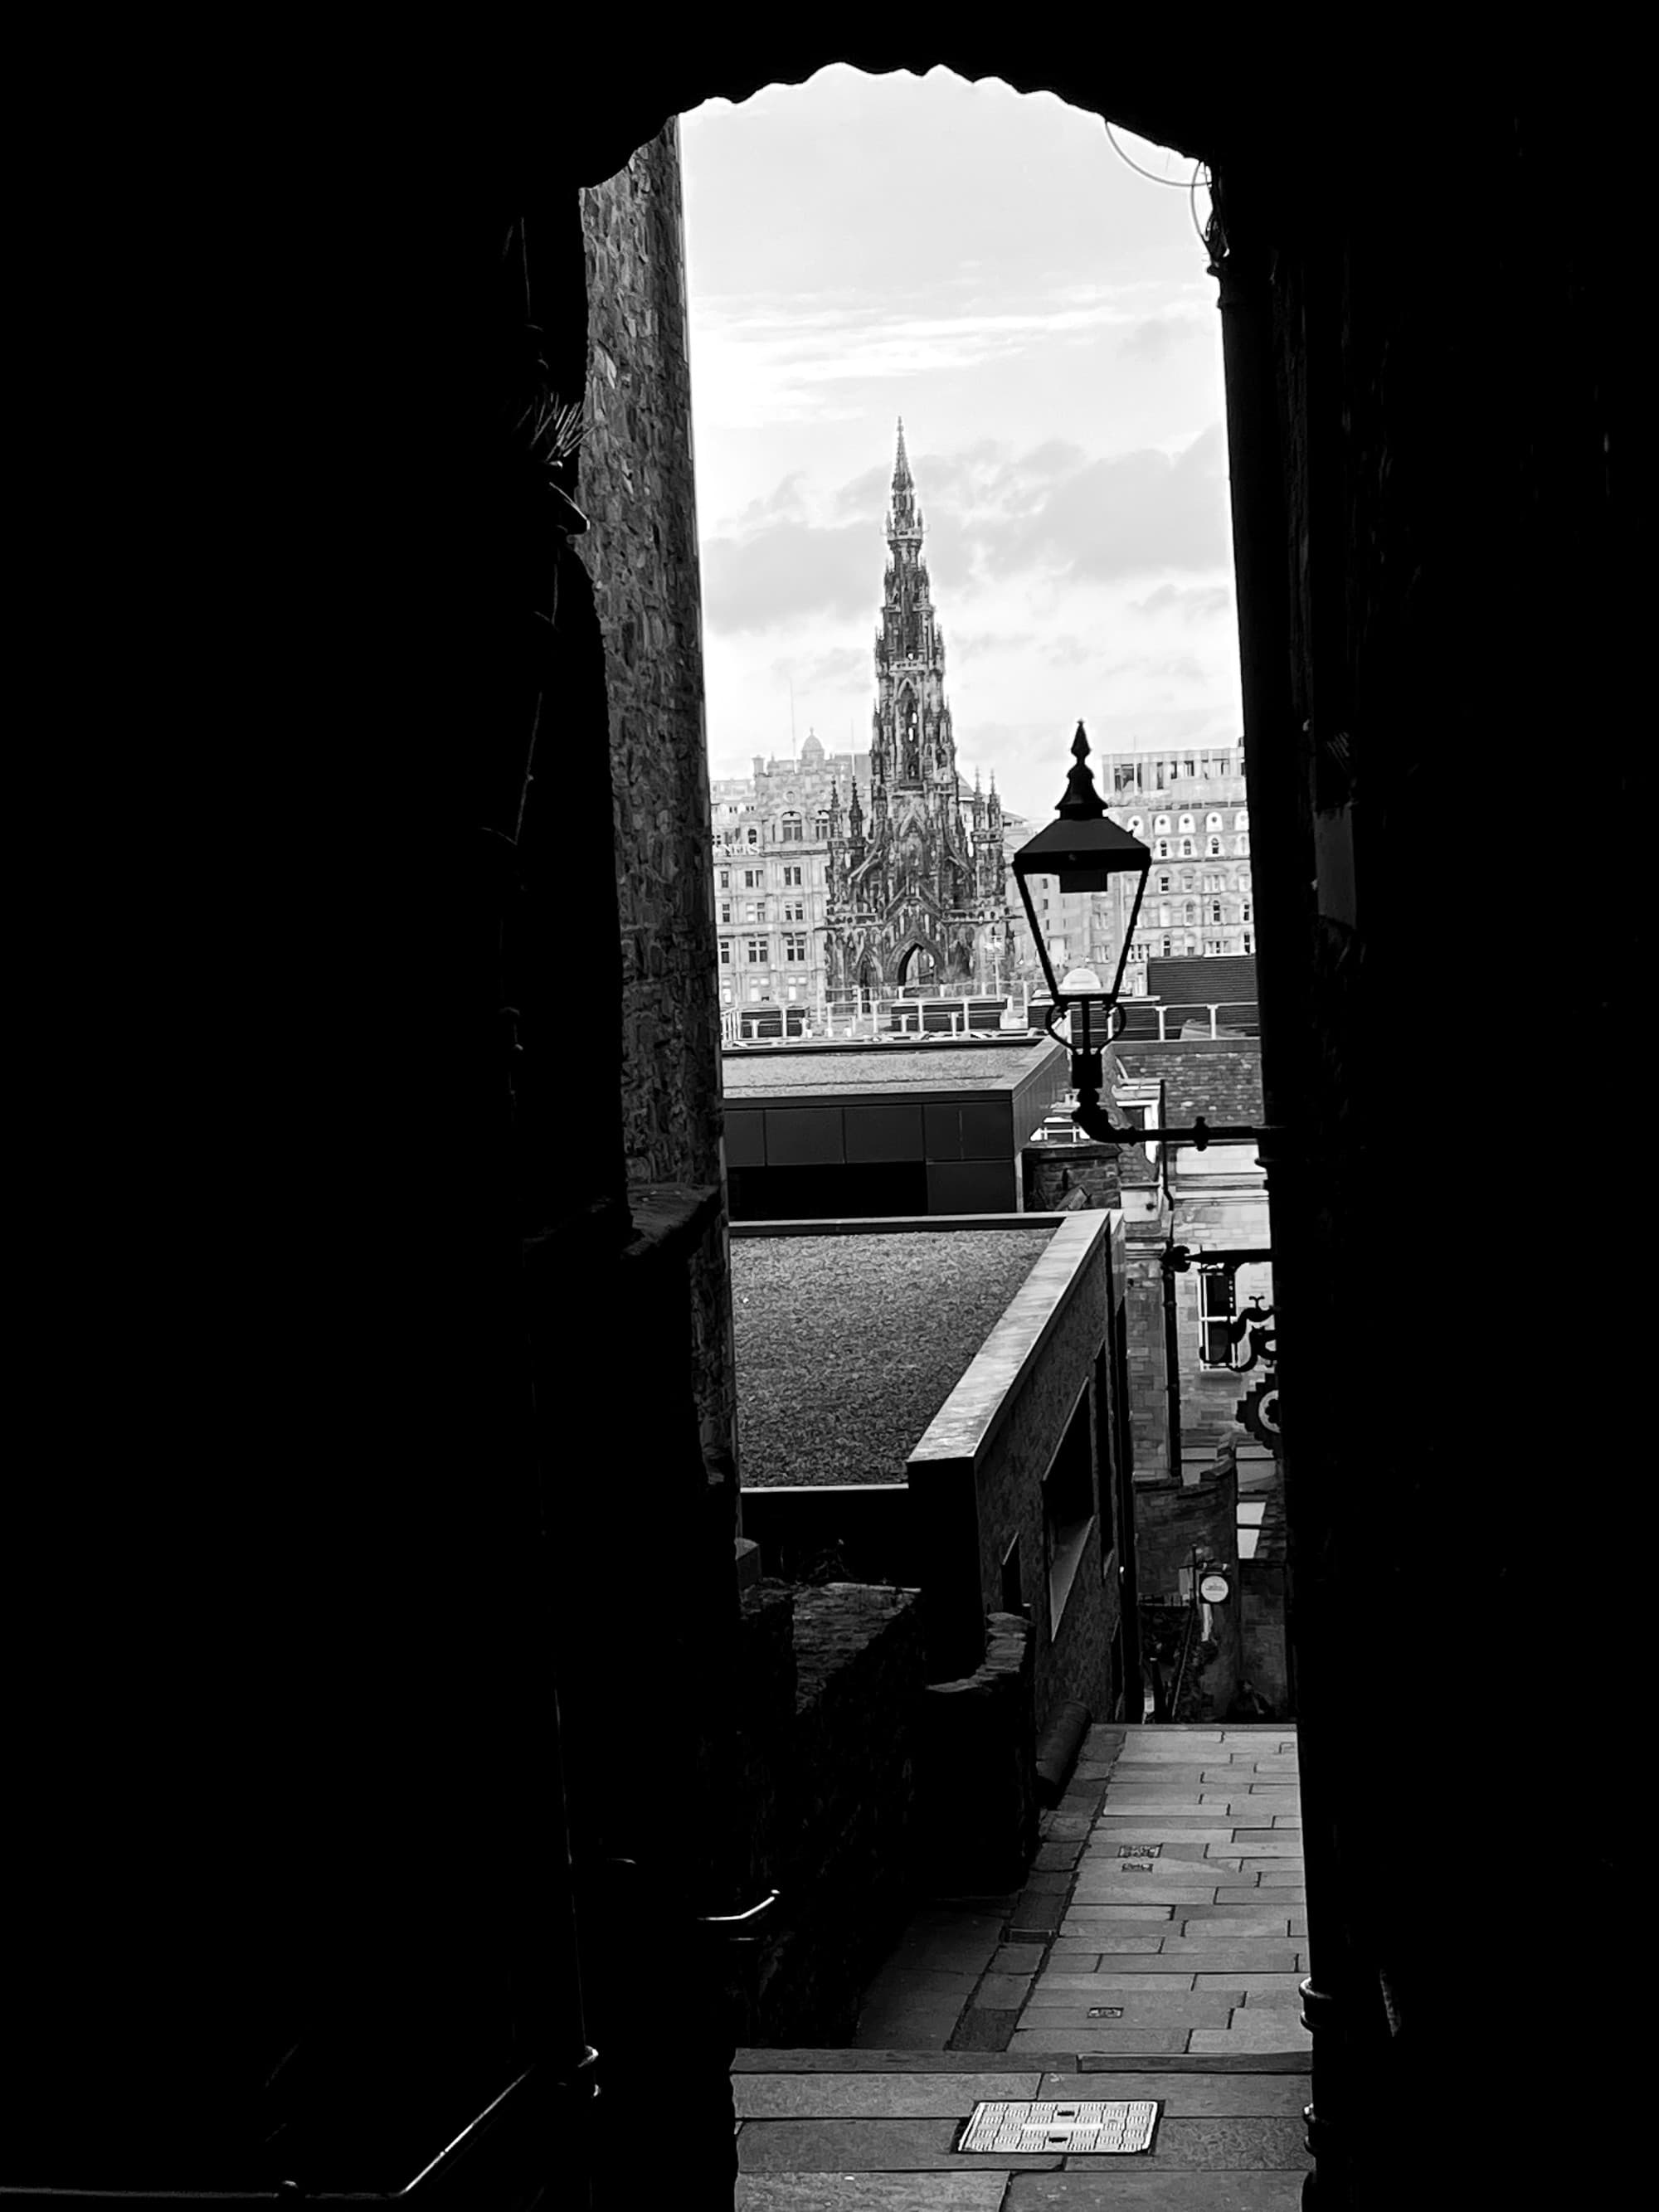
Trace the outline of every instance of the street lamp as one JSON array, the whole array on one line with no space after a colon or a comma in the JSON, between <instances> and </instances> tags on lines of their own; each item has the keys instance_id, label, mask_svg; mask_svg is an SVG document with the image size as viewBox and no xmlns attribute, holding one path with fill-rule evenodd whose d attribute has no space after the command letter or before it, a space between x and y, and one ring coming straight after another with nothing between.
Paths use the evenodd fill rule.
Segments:
<instances>
[{"instance_id":1,"label":"street lamp","mask_svg":"<svg viewBox=\"0 0 1659 2212\"><path fill-rule=\"evenodd\" d=\"M1117 1133L1100 1108L1103 1048L1122 1028L1118 1006L1126 965L1152 863L1151 849L1109 819L1086 761L1090 747L1080 720L1071 747L1074 762L1054 820L1016 851L1011 862L1053 1004L1043 1022L1052 1036L1064 1019L1079 1103L1074 1118L1091 1135ZM1034 878L1055 878L1061 893L1106 892L1115 874L1135 876L1133 906L1120 938L1116 970L1109 987L1091 966L1073 965L1057 980L1046 933L1039 926L1029 884Z\"/></svg>"}]
</instances>

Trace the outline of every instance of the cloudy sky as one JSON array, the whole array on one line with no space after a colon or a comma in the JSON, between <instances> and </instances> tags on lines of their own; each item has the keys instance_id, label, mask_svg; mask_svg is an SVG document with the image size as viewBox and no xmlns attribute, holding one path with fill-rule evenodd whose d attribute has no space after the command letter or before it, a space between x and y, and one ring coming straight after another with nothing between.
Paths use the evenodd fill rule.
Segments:
<instances>
[{"instance_id":1,"label":"cloudy sky","mask_svg":"<svg viewBox=\"0 0 1659 2212\"><path fill-rule=\"evenodd\" d=\"M836 65L806 83L696 109L682 123L711 767L714 775L748 773L752 754L788 753L792 678L798 738L813 726L828 746L867 745L895 418L902 415L924 516L960 763L992 770L1015 811L1041 817L1060 795L1072 727L1081 715L1100 749L1237 737L1239 720L1218 317L1188 193L1139 177L1115 154L1100 122L1056 100L948 75L871 76ZM1120 131L1132 159L1183 183L1192 165Z\"/></svg>"}]
</instances>

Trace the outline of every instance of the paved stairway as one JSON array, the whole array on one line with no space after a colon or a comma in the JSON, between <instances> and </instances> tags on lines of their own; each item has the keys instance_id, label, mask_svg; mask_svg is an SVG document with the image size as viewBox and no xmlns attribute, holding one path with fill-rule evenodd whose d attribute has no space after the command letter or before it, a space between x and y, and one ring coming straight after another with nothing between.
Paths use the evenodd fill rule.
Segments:
<instances>
[{"instance_id":1,"label":"paved stairway","mask_svg":"<svg viewBox=\"0 0 1659 2212\"><path fill-rule=\"evenodd\" d=\"M854 2050L740 2052L735 2085L740 2124L738 2212L1293 2212L1307 2165L1300 2114L1308 2099L1308 2045L1296 1990L1306 1967L1294 1730L1284 1723L1238 1727L1093 1729L1062 1805L1042 1817L1042 1844L1027 1888L1016 1898L937 1901L918 1914L867 1993ZM1052 2151L961 2155L951 2148L977 2100L1158 2100L1158 2129L1148 2154L1102 2156Z\"/></svg>"}]
</instances>

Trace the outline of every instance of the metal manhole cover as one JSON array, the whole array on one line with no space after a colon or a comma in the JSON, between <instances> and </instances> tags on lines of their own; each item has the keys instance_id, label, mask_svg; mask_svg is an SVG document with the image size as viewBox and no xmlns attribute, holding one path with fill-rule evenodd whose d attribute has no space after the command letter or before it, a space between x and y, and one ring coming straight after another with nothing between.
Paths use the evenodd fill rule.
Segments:
<instances>
[{"instance_id":1,"label":"metal manhole cover","mask_svg":"<svg viewBox=\"0 0 1659 2212\"><path fill-rule=\"evenodd\" d=\"M1037 2152L1054 2150L1073 2154L1125 2154L1142 2152L1150 2148L1159 2106L1157 2100L1129 2102L1079 2101L1073 2102L978 2102L957 2147L958 2153Z\"/></svg>"}]
</instances>

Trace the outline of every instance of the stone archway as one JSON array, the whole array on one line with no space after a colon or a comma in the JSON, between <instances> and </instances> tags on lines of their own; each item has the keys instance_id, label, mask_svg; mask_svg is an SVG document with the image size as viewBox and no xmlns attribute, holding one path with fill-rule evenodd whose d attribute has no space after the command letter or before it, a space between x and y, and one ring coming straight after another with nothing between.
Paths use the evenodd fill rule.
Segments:
<instances>
[{"instance_id":1,"label":"stone archway","mask_svg":"<svg viewBox=\"0 0 1659 2212\"><path fill-rule=\"evenodd\" d=\"M935 949L921 939L913 940L899 955L892 969L896 987L903 994L925 995L929 989L937 990L945 980L945 964Z\"/></svg>"}]
</instances>

